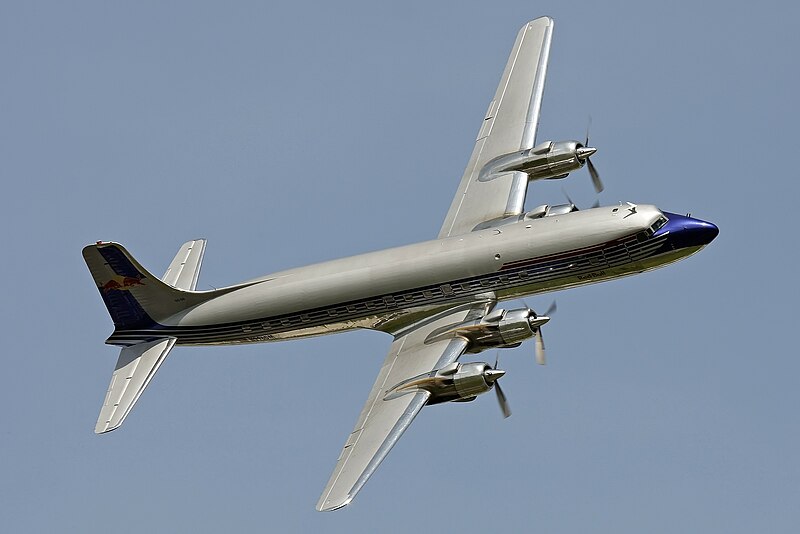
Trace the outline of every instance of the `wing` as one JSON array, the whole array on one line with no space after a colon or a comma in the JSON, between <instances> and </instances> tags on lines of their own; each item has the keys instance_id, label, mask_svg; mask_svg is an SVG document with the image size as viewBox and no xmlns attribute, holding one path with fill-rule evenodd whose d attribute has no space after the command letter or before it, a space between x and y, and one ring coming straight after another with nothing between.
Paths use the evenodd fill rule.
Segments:
<instances>
[{"instance_id":1,"label":"wing","mask_svg":"<svg viewBox=\"0 0 800 534\"><path fill-rule=\"evenodd\" d=\"M354 429L347 440L328 483L317 505L317 510L330 511L347 505L364 485L428 400L429 393L423 392L403 396L390 400L383 400L388 390L401 381L442 367L457 360L466 348L466 341L460 338L425 344L426 337L436 328L469 319L482 317L494 306L493 302L475 304L452 309L409 328L396 336Z\"/></svg>"},{"instance_id":2,"label":"wing","mask_svg":"<svg viewBox=\"0 0 800 534\"><path fill-rule=\"evenodd\" d=\"M477 178L482 167L492 158L534 147L546 74L553 24L553 19L542 17L527 23L519 32L494 97L490 104L478 134L475 146L455 197L439 234L440 238L470 232L479 223L511 215L516 215L522 212L528 182L526 174L519 172L509 173L492 181L478 182Z\"/></svg>"}]
</instances>

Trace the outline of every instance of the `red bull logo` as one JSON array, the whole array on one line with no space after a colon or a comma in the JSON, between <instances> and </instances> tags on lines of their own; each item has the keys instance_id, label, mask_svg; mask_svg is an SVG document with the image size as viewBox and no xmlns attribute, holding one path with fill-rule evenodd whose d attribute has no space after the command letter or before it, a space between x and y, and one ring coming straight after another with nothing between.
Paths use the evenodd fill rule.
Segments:
<instances>
[{"instance_id":1,"label":"red bull logo","mask_svg":"<svg viewBox=\"0 0 800 534\"><path fill-rule=\"evenodd\" d=\"M106 292L113 290L128 290L132 287L137 286L143 286L145 285L143 281L144 277L136 278L138 277L130 277L116 276L101 286L100 287L101 291Z\"/></svg>"}]
</instances>

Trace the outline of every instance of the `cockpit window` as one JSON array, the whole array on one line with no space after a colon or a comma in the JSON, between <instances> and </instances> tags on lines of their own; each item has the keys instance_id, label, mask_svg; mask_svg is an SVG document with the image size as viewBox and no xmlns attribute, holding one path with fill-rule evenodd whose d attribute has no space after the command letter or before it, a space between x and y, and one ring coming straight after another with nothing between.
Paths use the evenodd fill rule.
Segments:
<instances>
[{"instance_id":1,"label":"cockpit window","mask_svg":"<svg viewBox=\"0 0 800 534\"><path fill-rule=\"evenodd\" d=\"M639 242L642 242L653 236L657 231L665 225L669 221L666 217L662 215L649 227L645 230L638 233L636 237Z\"/></svg>"},{"instance_id":2,"label":"cockpit window","mask_svg":"<svg viewBox=\"0 0 800 534\"><path fill-rule=\"evenodd\" d=\"M650 230L654 233L656 232L665 225L668 221L666 217L662 215L656 221L652 226L651 224Z\"/></svg>"}]
</instances>

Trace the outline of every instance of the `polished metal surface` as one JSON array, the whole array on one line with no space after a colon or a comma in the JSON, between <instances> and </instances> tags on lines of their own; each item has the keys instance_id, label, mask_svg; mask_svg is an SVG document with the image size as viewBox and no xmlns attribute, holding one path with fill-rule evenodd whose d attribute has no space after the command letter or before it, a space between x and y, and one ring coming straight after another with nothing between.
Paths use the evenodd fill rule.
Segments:
<instances>
[{"instance_id":1,"label":"polished metal surface","mask_svg":"<svg viewBox=\"0 0 800 534\"><path fill-rule=\"evenodd\" d=\"M465 339L468 344L466 352L477 353L490 349L514 347L519 345L523 341L535 335L537 330L544 324L549 321L549 317L537 315L535 311L526 308L509 310L498 309L479 320L446 326L432 332L426 340L426 344L450 338L459 337Z\"/></svg>"},{"instance_id":2,"label":"polished metal surface","mask_svg":"<svg viewBox=\"0 0 800 534\"><path fill-rule=\"evenodd\" d=\"M511 215L517 215L522 212L527 185L524 175L509 173L490 182L477 181L478 174L488 161L498 156L532 148L535 143L545 82L554 21L548 17L541 17L524 25L518 33L495 93L481 122L473 150L457 190L439 233L440 238L462 234L470 231L482 222Z\"/></svg>"},{"instance_id":3,"label":"polished metal surface","mask_svg":"<svg viewBox=\"0 0 800 534\"><path fill-rule=\"evenodd\" d=\"M581 146L576 149L576 154L577 158L583 161L587 159L594 154L597 150L597 148L591 147Z\"/></svg>"},{"instance_id":4,"label":"polished metal surface","mask_svg":"<svg viewBox=\"0 0 800 534\"><path fill-rule=\"evenodd\" d=\"M206 241L189 241L181 249L162 280L152 275L119 243L101 242L85 247L82 253L116 328L106 342L124 346L96 429L102 433L120 425L173 345L218 345L274 341L365 328L393 335L391 347L317 505L317 510L333 510L349 504L426 404L469 401L494 388L504 417L512 413L498 380L505 372L484 362L458 363L463 354L516 346L533 336L537 363L546 362L542 329L554 307L541 316L531 309L494 309L499 301L601 282L658 268L696 253L715 238L719 230L712 223L667 213L651 205L630 203L578 211L574 204L541 206L525 214L524 201L529 180L560 178L586 164L596 190L603 190L600 178L590 159L597 149L575 141L544 142L534 147L553 26L552 18L543 17L525 24L519 32L496 92L484 118L468 164L437 239L283 271L221 289L194 291Z\"/></svg>"},{"instance_id":5,"label":"polished metal surface","mask_svg":"<svg viewBox=\"0 0 800 534\"><path fill-rule=\"evenodd\" d=\"M478 180L482 182L489 182L495 180L509 172L518 172L525 173L529 180L548 179L554 179L566 177L569 173L582 168L590 156L596 152L597 148L587 148L577 141L560 141L556 142L547 142L531 149L502 155L489 161L480 171Z\"/></svg>"},{"instance_id":6,"label":"polished metal surface","mask_svg":"<svg viewBox=\"0 0 800 534\"><path fill-rule=\"evenodd\" d=\"M505 371L491 367L485 362L472 362L436 370L402 381L389 389L383 400L392 400L405 395L425 391L430 394L427 404L431 405L447 402L472 400L478 396L491 390L498 379L504 375Z\"/></svg>"},{"instance_id":7,"label":"polished metal surface","mask_svg":"<svg viewBox=\"0 0 800 534\"><path fill-rule=\"evenodd\" d=\"M579 210L574 204L570 203L566 204L547 206L544 217L549 217L567 214Z\"/></svg>"}]
</instances>

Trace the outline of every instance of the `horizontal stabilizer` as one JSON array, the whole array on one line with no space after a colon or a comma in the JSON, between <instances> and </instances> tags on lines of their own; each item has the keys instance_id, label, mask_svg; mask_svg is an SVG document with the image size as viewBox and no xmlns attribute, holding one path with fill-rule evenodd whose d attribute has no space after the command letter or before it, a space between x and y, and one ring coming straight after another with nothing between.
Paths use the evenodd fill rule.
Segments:
<instances>
[{"instance_id":1,"label":"horizontal stabilizer","mask_svg":"<svg viewBox=\"0 0 800 534\"><path fill-rule=\"evenodd\" d=\"M122 349L113 374L95 429L95 433L104 433L118 428L123 422L174 345L176 338L164 338L148 342L136 344Z\"/></svg>"},{"instance_id":2,"label":"horizontal stabilizer","mask_svg":"<svg viewBox=\"0 0 800 534\"><path fill-rule=\"evenodd\" d=\"M190 291L194 291L196 287L206 244L206 240L201 239L186 242L182 245L163 277L162 281L176 288Z\"/></svg>"}]
</instances>

